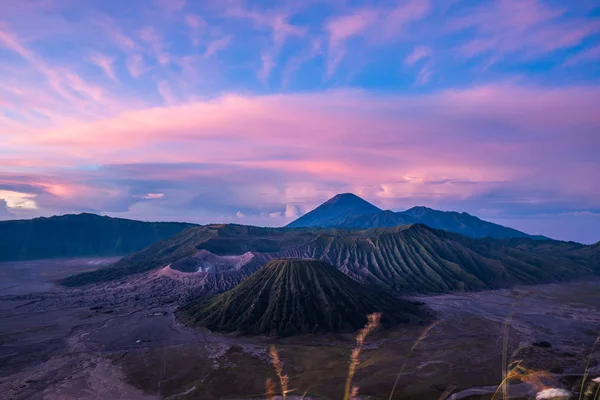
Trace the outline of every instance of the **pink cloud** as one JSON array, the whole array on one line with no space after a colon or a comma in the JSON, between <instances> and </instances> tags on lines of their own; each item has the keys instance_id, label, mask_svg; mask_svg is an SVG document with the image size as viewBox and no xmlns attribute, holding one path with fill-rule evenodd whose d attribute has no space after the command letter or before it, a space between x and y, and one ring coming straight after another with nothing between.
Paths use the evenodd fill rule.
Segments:
<instances>
[{"instance_id":1,"label":"pink cloud","mask_svg":"<svg viewBox=\"0 0 600 400\"><path fill-rule=\"evenodd\" d=\"M158 62L163 65L170 63L170 55L165 51L164 46L163 40L160 34L152 27L149 26L144 28L139 32L141 39L149 44Z\"/></svg>"},{"instance_id":2,"label":"pink cloud","mask_svg":"<svg viewBox=\"0 0 600 400\"><path fill-rule=\"evenodd\" d=\"M99 67L111 80L116 81L117 79L116 75L113 68L114 58L105 55L99 54L94 54L90 57L90 61Z\"/></svg>"},{"instance_id":3,"label":"pink cloud","mask_svg":"<svg viewBox=\"0 0 600 400\"><path fill-rule=\"evenodd\" d=\"M0 43L4 45L8 49L13 51L25 59L33 64L41 64L41 62L36 58L34 54L21 44L15 35L10 33L3 25L0 25Z\"/></svg>"},{"instance_id":4,"label":"pink cloud","mask_svg":"<svg viewBox=\"0 0 600 400\"><path fill-rule=\"evenodd\" d=\"M162 193L148 193L148 194L140 196L138 196L139 198L146 199L160 199L164 197L164 194Z\"/></svg>"},{"instance_id":5,"label":"pink cloud","mask_svg":"<svg viewBox=\"0 0 600 400\"><path fill-rule=\"evenodd\" d=\"M96 24L103 28L106 33L119 48L123 51L128 54L138 49L138 46L134 40L129 36L123 33L114 20L110 17L106 15L102 15L95 20Z\"/></svg>"},{"instance_id":6,"label":"pink cloud","mask_svg":"<svg viewBox=\"0 0 600 400\"><path fill-rule=\"evenodd\" d=\"M423 64L420 69L417 76L417 83L422 85L429 82L433 74L432 67L432 63L431 59L433 54L432 50L428 47L424 46L416 46L413 50L404 60L404 65L412 66L418 63L422 60L429 60Z\"/></svg>"},{"instance_id":7,"label":"pink cloud","mask_svg":"<svg viewBox=\"0 0 600 400\"><path fill-rule=\"evenodd\" d=\"M432 56L432 51L429 47L425 46L416 46L410 54L404 59L404 63L408 65L413 65L421 60L426 59Z\"/></svg>"},{"instance_id":8,"label":"pink cloud","mask_svg":"<svg viewBox=\"0 0 600 400\"><path fill-rule=\"evenodd\" d=\"M329 44L331 47L335 47L339 46L349 39L353 37L361 35L377 21L380 15L380 11L372 9L361 9L347 15L336 17L331 20L327 23L326 29L329 35Z\"/></svg>"},{"instance_id":9,"label":"pink cloud","mask_svg":"<svg viewBox=\"0 0 600 400\"><path fill-rule=\"evenodd\" d=\"M24 45L20 39L14 34L5 29L0 26L0 44L22 57L26 62L44 77L49 88L56 94L72 104L82 108L87 104L88 100L98 101L104 99L104 90L99 86L89 82L84 79L78 74L72 70L64 67L51 65L39 57Z\"/></svg>"},{"instance_id":10,"label":"pink cloud","mask_svg":"<svg viewBox=\"0 0 600 400\"><path fill-rule=\"evenodd\" d=\"M200 43L202 33L206 29L208 24L206 22L201 16L192 13L186 14L185 21L190 29L190 35L193 46L198 46Z\"/></svg>"},{"instance_id":11,"label":"pink cloud","mask_svg":"<svg viewBox=\"0 0 600 400\"><path fill-rule=\"evenodd\" d=\"M524 32L532 27L553 20L565 13L565 9L553 9L538 0L499 0L478 8L464 16L450 20L449 26L453 29L462 29L475 27L485 32L499 34L513 31L520 32Z\"/></svg>"},{"instance_id":12,"label":"pink cloud","mask_svg":"<svg viewBox=\"0 0 600 400\"><path fill-rule=\"evenodd\" d=\"M324 94L255 96L249 97L230 95L203 102L193 102L167 108L159 107L127 111L108 119L62 126L55 130L43 132L45 142L88 143L101 146L104 141L109 146L114 138L127 139L121 143L135 145L140 141L155 140L192 140L209 137L235 137L261 140L267 136L268 142L285 143L295 142L294 137L275 133L297 125L304 133L302 142L309 137L334 144L351 133L366 129L379 132L375 137L393 137L406 126L415 130L414 121L419 121L415 114L432 114L442 119L451 119L503 121L512 126L540 132L552 128L573 126L588 127L600 124L600 119L593 106L600 95L597 88L569 88L557 89L523 88L508 84L483 86L462 90L449 90L436 94L413 97L392 96L380 98L361 92L332 92ZM445 122L437 123L426 118L417 125L425 128L443 126ZM359 143L363 135L358 135Z\"/></svg>"},{"instance_id":13,"label":"pink cloud","mask_svg":"<svg viewBox=\"0 0 600 400\"><path fill-rule=\"evenodd\" d=\"M273 37L275 44L276 48L282 45L288 37L301 37L305 35L307 30L304 28L293 25L288 22L289 17L287 15L279 14L274 15L263 22L268 26L270 26L273 32Z\"/></svg>"},{"instance_id":14,"label":"pink cloud","mask_svg":"<svg viewBox=\"0 0 600 400\"><path fill-rule=\"evenodd\" d=\"M260 11L254 9L250 10L246 9L238 4L225 10L228 17L246 19L252 22L255 27L270 29L273 43L272 49L267 50L263 49L261 52L261 67L257 72L257 76L263 83L267 81L272 69L276 66L275 61L279 52L290 37L304 37L307 33L307 29L290 23L291 14L286 10Z\"/></svg>"},{"instance_id":15,"label":"pink cloud","mask_svg":"<svg viewBox=\"0 0 600 400\"><path fill-rule=\"evenodd\" d=\"M430 11L429 0L412 0L398 4L396 7L389 9L368 7L355 10L349 14L333 17L326 24L325 29L328 33L329 55L327 74L329 78L334 72L346 53L346 42L353 38L367 36L374 42L386 42L397 39L400 35L405 35L407 27L413 22L423 19Z\"/></svg>"},{"instance_id":16,"label":"pink cloud","mask_svg":"<svg viewBox=\"0 0 600 400\"><path fill-rule=\"evenodd\" d=\"M274 11L264 12L253 10L248 10L237 5L226 10L226 15L237 18L247 19L251 21L255 26L265 28L271 30L272 36L276 49L282 46L288 37L303 37L307 32L306 28L294 25L289 22L290 14L280 11Z\"/></svg>"},{"instance_id":17,"label":"pink cloud","mask_svg":"<svg viewBox=\"0 0 600 400\"><path fill-rule=\"evenodd\" d=\"M433 77L433 72L430 63L426 63L428 64L423 65L420 70L417 76L417 83L420 84L426 84L430 82L432 75Z\"/></svg>"},{"instance_id":18,"label":"pink cloud","mask_svg":"<svg viewBox=\"0 0 600 400\"><path fill-rule=\"evenodd\" d=\"M157 89L159 93L163 99L165 103L165 104L170 105L177 103L176 97L173 93L171 86L168 81L160 81L157 85Z\"/></svg>"},{"instance_id":19,"label":"pink cloud","mask_svg":"<svg viewBox=\"0 0 600 400\"><path fill-rule=\"evenodd\" d=\"M431 6L429 0L413 0L407 2L401 3L389 12L385 13L382 23L382 30L384 35L388 37L395 37L400 34L404 34L405 27L412 22L423 19L431 11Z\"/></svg>"},{"instance_id":20,"label":"pink cloud","mask_svg":"<svg viewBox=\"0 0 600 400\"><path fill-rule=\"evenodd\" d=\"M232 36L224 36L213 40L209 42L203 55L208 58L227 48L231 44L232 40Z\"/></svg>"},{"instance_id":21,"label":"pink cloud","mask_svg":"<svg viewBox=\"0 0 600 400\"><path fill-rule=\"evenodd\" d=\"M543 51L550 52L558 49L569 48L581 44L584 39L599 32L600 32L600 20L594 21L574 21L570 23L559 24L539 29L531 39L531 45L540 47Z\"/></svg>"},{"instance_id":22,"label":"pink cloud","mask_svg":"<svg viewBox=\"0 0 600 400\"><path fill-rule=\"evenodd\" d=\"M566 21L563 17L568 9L554 7L538 0L500 0L489 6L480 8L465 16L453 19L448 24L448 28L452 31L475 28L477 32L476 36L459 47L461 52L470 57L489 52L494 52L502 54L520 52L529 57L579 45L586 38L600 31L600 20L572 18Z\"/></svg>"},{"instance_id":23,"label":"pink cloud","mask_svg":"<svg viewBox=\"0 0 600 400\"><path fill-rule=\"evenodd\" d=\"M461 113L464 118L488 118L500 121L504 120L510 125L532 130L536 132L545 129L553 132L553 127L585 126L589 127L600 124L600 116L592 112L593 105L596 101L599 90L595 87L572 87L562 88L536 89L505 84L507 85L487 85L467 90L450 90L438 99L454 113ZM568 136L568 131L563 131L562 135Z\"/></svg>"},{"instance_id":24,"label":"pink cloud","mask_svg":"<svg viewBox=\"0 0 600 400\"><path fill-rule=\"evenodd\" d=\"M133 78L138 78L146 72L148 68L145 63L142 54L133 54L128 57L126 64L127 69L130 74Z\"/></svg>"},{"instance_id":25,"label":"pink cloud","mask_svg":"<svg viewBox=\"0 0 600 400\"><path fill-rule=\"evenodd\" d=\"M298 207L295 206L290 204L286 204L286 207L284 215L286 218L292 220L298 218L300 215L300 211L299 213Z\"/></svg>"},{"instance_id":26,"label":"pink cloud","mask_svg":"<svg viewBox=\"0 0 600 400\"><path fill-rule=\"evenodd\" d=\"M262 51L261 55L261 59L262 65L257 75L262 82L266 84L273 68L275 66L275 62L272 55Z\"/></svg>"},{"instance_id":27,"label":"pink cloud","mask_svg":"<svg viewBox=\"0 0 600 400\"><path fill-rule=\"evenodd\" d=\"M175 12L180 11L186 6L187 2L187 0L154 0L157 6L164 10L168 12Z\"/></svg>"},{"instance_id":28,"label":"pink cloud","mask_svg":"<svg viewBox=\"0 0 600 400\"><path fill-rule=\"evenodd\" d=\"M587 49L578 53L572 57L567 60L562 66L572 66L580 63L594 61L600 59L600 45Z\"/></svg>"},{"instance_id":29,"label":"pink cloud","mask_svg":"<svg viewBox=\"0 0 600 400\"><path fill-rule=\"evenodd\" d=\"M323 40L319 38L315 38L310 41L308 52L307 52L295 57L290 58L287 63L286 63L282 73L282 86L285 87L287 86L291 79L293 74L305 63L323 54Z\"/></svg>"},{"instance_id":30,"label":"pink cloud","mask_svg":"<svg viewBox=\"0 0 600 400\"><path fill-rule=\"evenodd\" d=\"M119 175L140 174L146 179L188 182L207 179L223 170L264 172L282 174L288 186L304 185L306 181L327 179L345 183L347 189L387 201L418 197L456 199L469 199L508 184L533 190L534 184L541 189L573 193L590 204L600 195L600 185L581 177L577 171L600 169L599 163L584 164L572 155L600 148L599 138L595 134L600 126L595 106L600 100L600 88L563 88L559 89L525 88L507 84L483 86L414 97L391 96L379 97L364 92L348 91L298 95L242 96L231 95L210 100L128 111L107 119L69 123L50 130L42 128L13 144L40 152L39 163L51 154L61 155L64 163L81 163L91 159L100 164L122 163L204 163L215 167L167 169L143 165L135 169L120 169ZM569 157L569 163L555 163L563 157ZM108 186L105 195L110 197L114 190ZM510 136L497 135L499 127ZM245 185L246 180L236 181L236 185ZM318 200L324 195L316 190ZM167 189L155 188L162 194Z\"/></svg>"},{"instance_id":31,"label":"pink cloud","mask_svg":"<svg viewBox=\"0 0 600 400\"><path fill-rule=\"evenodd\" d=\"M370 9L361 9L347 15L335 17L327 22L326 29L328 35L329 57L327 69L327 75L330 77L334 73L345 54L345 42L354 37L364 34L366 30L372 27L379 17L380 13L378 10Z\"/></svg>"}]
</instances>

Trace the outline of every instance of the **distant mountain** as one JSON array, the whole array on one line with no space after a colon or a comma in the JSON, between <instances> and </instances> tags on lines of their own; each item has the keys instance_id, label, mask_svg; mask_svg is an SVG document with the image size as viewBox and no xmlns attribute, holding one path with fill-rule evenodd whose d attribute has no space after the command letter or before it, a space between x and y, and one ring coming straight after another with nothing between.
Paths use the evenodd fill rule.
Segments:
<instances>
[{"instance_id":1,"label":"distant mountain","mask_svg":"<svg viewBox=\"0 0 600 400\"><path fill-rule=\"evenodd\" d=\"M414 207L410 209L402 212L383 211L378 213L351 217L336 226L342 228L361 228L386 227L402 225L414 223L421 223L433 228L462 234L470 237L477 238L487 237L496 238L525 237L537 240L547 240L547 237L536 235L530 235L520 231L497 224L485 221L478 218L467 213L450 212L440 211L425 207Z\"/></svg>"},{"instance_id":2,"label":"distant mountain","mask_svg":"<svg viewBox=\"0 0 600 400\"><path fill-rule=\"evenodd\" d=\"M185 229L197 225L184 223L150 222L145 222L102 216L87 213L83 213L26 220L0 221L0 261L68 257L91 256L104 256L123 255L140 250L155 242L163 240L180 232Z\"/></svg>"},{"instance_id":3,"label":"distant mountain","mask_svg":"<svg viewBox=\"0 0 600 400\"><path fill-rule=\"evenodd\" d=\"M364 230L303 228L262 228L238 225L212 225L193 228L122 259L111 267L70 277L64 281L64 285L75 286L118 279L156 269L168 268L190 276L198 275L208 283L205 292L221 291L228 285L233 286L252 274L271 260L279 258L313 258L325 261L357 281L402 292L433 293L500 288L516 284L536 284L580 278L600 273L600 264L595 262L600 250L572 242L536 241L527 238L493 239L476 239L417 224Z\"/></svg>"},{"instance_id":4,"label":"distant mountain","mask_svg":"<svg viewBox=\"0 0 600 400\"><path fill-rule=\"evenodd\" d=\"M352 193L339 194L330 199L315 209L299 218L286 226L290 228L303 227L333 227L342 224L349 218L360 215L377 213L382 211L382 210Z\"/></svg>"},{"instance_id":5,"label":"distant mountain","mask_svg":"<svg viewBox=\"0 0 600 400\"><path fill-rule=\"evenodd\" d=\"M498 238L525 237L537 240L548 240L549 238L538 235L530 235L514 229L482 220L467 213L449 212L440 211L425 207L415 207L397 214L414 218L418 222L434 228L458 233L472 237L487 237Z\"/></svg>"},{"instance_id":6,"label":"distant mountain","mask_svg":"<svg viewBox=\"0 0 600 400\"><path fill-rule=\"evenodd\" d=\"M530 235L520 231L482 220L467 213L449 212L440 211L425 207L414 207L403 212L383 211L355 195L349 194L344 194L336 196L314 210L289 224L288 227L315 227L360 228L365 229L379 227L388 227L420 223L433 228L462 234L473 238L489 237L496 238L525 237L538 240L549 239L543 236ZM347 207L345 202L343 207L338 207L340 196L348 199L347 203L354 204L361 204L363 207ZM363 212L369 208L366 204L377 210L372 212ZM326 218L327 213L335 216L335 218Z\"/></svg>"},{"instance_id":7,"label":"distant mountain","mask_svg":"<svg viewBox=\"0 0 600 400\"><path fill-rule=\"evenodd\" d=\"M318 260L304 259L281 259L269 262L258 271L240 284L229 291L211 298L201 298L181 308L178 314L181 320L190 325L206 327L212 331L233 332L250 335L257 335L261 334L283 336L306 333L354 331L361 328L365 324L367 315L374 312L383 312L382 324L389 326L417 319L419 311L415 304L397 299L391 295L375 289L369 289L340 272L334 267Z\"/></svg>"}]
</instances>

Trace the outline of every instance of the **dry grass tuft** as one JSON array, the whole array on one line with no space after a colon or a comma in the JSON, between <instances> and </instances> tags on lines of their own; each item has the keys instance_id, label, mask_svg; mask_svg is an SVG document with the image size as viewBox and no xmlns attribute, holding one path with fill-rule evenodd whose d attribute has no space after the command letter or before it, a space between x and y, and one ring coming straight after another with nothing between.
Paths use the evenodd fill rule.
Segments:
<instances>
[{"instance_id":1,"label":"dry grass tuft","mask_svg":"<svg viewBox=\"0 0 600 400\"><path fill-rule=\"evenodd\" d=\"M451 396L454 390L456 390L457 386L456 385L452 385L446 389L439 398L438 400L445 400Z\"/></svg>"},{"instance_id":2,"label":"dry grass tuft","mask_svg":"<svg viewBox=\"0 0 600 400\"><path fill-rule=\"evenodd\" d=\"M553 389L555 383L553 375L545 371L539 371L528 368L523 365L524 360L518 360L509 363L508 343L512 313L505 320L503 344L503 378L490 400L495 400L501 391L504 398L508 398L508 382L515 380L529 384L539 393ZM365 363L361 364L360 357L367 336L377 329L380 323L381 313L369 314L367 324L355 335L356 344L351 353L343 400L358 400L359 392L358 386L352 386L352 381L357 370L369 364ZM600 335L592 347L581 386L581 390L579 400L600 400L600 377L592 380L586 388L586 384L589 376L589 369L592 357L597 346L600 342ZM283 364L275 347L271 346L269 352L271 362L278 378L281 391L281 399L286 400L287 396L292 390L288 390L289 378L283 371ZM411 348L397 377L389 397L391 400L395 392L399 379L405 368L407 363L417 346L428 336L430 332L440 321L436 321L424 329ZM277 389L275 382L269 378L265 382L267 400L275 400ZM453 385L443 393L439 400L446 400L457 387ZM520 348L509 357L513 357L522 349ZM301 400L305 398L308 390L302 396Z\"/></svg>"},{"instance_id":3,"label":"dry grass tuft","mask_svg":"<svg viewBox=\"0 0 600 400\"><path fill-rule=\"evenodd\" d=\"M508 347L509 341L510 325L513 315L511 312L505 322L504 327L503 343L502 358L502 382L499 388L501 387L503 394L503 399L506 400L508 399Z\"/></svg>"},{"instance_id":4,"label":"dry grass tuft","mask_svg":"<svg viewBox=\"0 0 600 400\"><path fill-rule=\"evenodd\" d=\"M504 378L496 390L491 400L494 400L501 388L503 391L503 395L508 395L506 388L506 383L510 380L516 380L527 383L534 387L538 392L551 387L551 382L553 378L551 374L545 371L538 371L527 368L522 365L523 360L512 362L507 368L507 372Z\"/></svg>"},{"instance_id":5,"label":"dry grass tuft","mask_svg":"<svg viewBox=\"0 0 600 400\"><path fill-rule=\"evenodd\" d=\"M283 364L279 357L279 355L275 347L276 346L271 346L269 352L271 360L271 364L272 364L275 370L280 383L282 399L285 400L289 392L288 388L289 378L283 371Z\"/></svg>"},{"instance_id":6,"label":"dry grass tuft","mask_svg":"<svg viewBox=\"0 0 600 400\"><path fill-rule=\"evenodd\" d=\"M599 400L600 398L600 377L597 377L591 381L586 390L583 399L586 400Z\"/></svg>"},{"instance_id":7,"label":"dry grass tuft","mask_svg":"<svg viewBox=\"0 0 600 400\"><path fill-rule=\"evenodd\" d=\"M271 378L267 378L265 383L267 400L273 400L275 399L276 391L276 387L274 383Z\"/></svg>"},{"instance_id":8,"label":"dry grass tuft","mask_svg":"<svg viewBox=\"0 0 600 400\"><path fill-rule=\"evenodd\" d=\"M358 387L356 386L354 386L351 391L350 396L350 400L357 400L358 398Z\"/></svg>"},{"instance_id":9,"label":"dry grass tuft","mask_svg":"<svg viewBox=\"0 0 600 400\"><path fill-rule=\"evenodd\" d=\"M598 336L594 342L589 356L587 361L585 370L584 375L581 386L579 400L581 400L584 392L584 389L585 383L589 375L589 371L590 363L595 351L597 345L600 340L600 336Z\"/></svg>"},{"instance_id":10,"label":"dry grass tuft","mask_svg":"<svg viewBox=\"0 0 600 400\"><path fill-rule=\"evenodd\" d=\"M358 394L358 388L356 387L352 388L352 380L360 361L359 357L363 347L366 337L380 325L381 313L374 313L369 315L368 316L368 320L366 325L360 330L356 336L356 345L351 353L349 369L344 394L344 400L350 400L351 396L355 389Z\"/></svg>"}]
</instances>

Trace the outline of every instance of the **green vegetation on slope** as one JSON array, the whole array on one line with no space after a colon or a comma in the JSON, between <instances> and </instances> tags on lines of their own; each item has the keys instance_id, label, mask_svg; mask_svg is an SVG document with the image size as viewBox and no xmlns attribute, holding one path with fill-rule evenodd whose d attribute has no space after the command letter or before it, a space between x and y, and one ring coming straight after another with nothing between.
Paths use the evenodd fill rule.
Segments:
<instances>
[{"instance_id":1,"label":"green vegetation on slope","mask_svg":"<svg viewBox=\"0 0 600 400\"><path fill-rule=\"evenodd\" d=\"M419 310L415 304L397 299L387 293L367 288L340 272L335 267L318 260L294 259L282 259L272 261L231 290L211 298L202 298L180 308L179 315L184 322L196 326L203 326L215 331L234 332L250 335L262 334L284 336L305 333L352 331L358 329L364 325L367 315L374 312L383 312L383 325L392 325L418 319Z\"/></svg>"}]
</instances>

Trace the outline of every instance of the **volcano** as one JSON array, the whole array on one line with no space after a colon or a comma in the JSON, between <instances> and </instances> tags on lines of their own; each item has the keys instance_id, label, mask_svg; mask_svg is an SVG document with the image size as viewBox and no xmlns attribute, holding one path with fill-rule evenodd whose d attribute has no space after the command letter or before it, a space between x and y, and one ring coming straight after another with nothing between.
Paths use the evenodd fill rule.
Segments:
<instances>
[{"instance_id":1,"label":"volcano","mask_svg":"<svg viewBox=\"0 0 600 400\"><path fill-rule=\"evenodd\" d=\"M178 314L181 320L189 325L205 327L212 331L227 332L236 332L246 335L265 335L288 336L300 334L354 331L365 325L367 315L374 312L383 312L382 324L388 327L401 323L419 320L421 312L418 306L413 303L398 299L389 293L363 286L324 261L309 259L278 259L270 262L240 284L229 291L210 298L201 298L181 308Z\"/></svg>"},{"instance_id":2,"label":"volcano","mask_svg":"<svg viewBox=\"0 0 600 400\"><path fill-rule=\"evenodd\" d=\"M363 199L351 193L343 193L335 196L319 206L315 209L287 225L288 228L309 227L335 227L341 224L349 218L381 212L382 210Z\"/></svg>"}]
</instances>

